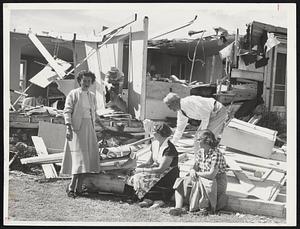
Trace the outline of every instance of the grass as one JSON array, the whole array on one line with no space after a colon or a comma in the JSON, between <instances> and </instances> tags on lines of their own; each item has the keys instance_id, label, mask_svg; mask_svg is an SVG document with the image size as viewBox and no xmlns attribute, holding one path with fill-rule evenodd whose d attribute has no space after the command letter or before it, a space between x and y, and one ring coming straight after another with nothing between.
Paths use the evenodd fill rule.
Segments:
<instances>
[{"instance_id":1,"label":"grass","mask_svg":"<svg viewBox=\"0 0 300 229\"><path fill-rule=\"evenodd\" d=\"M168 213L173 205L173 203L161 208L150 210L140 208L136 203L130 204L123 200L119 197L111 195L94 195L90 197L78 198L74 199L66 197L65 188L70 180L57 180L45 182L42 174L36 175L28 174L18 171L10 171L9 176L8 216L8 222L21 221L31 222L34 221L44 221L43 226L46 222L59 221L66 223L67 221L86 222L94 222L98 223L105 222L117 223L124 222L167 222L178 223L182 222L191 223L197 223L200 225L203 223L235 223L238 225L242 223L271 224L286 224L285 219L276 218L254 215L234 213L204 216L205 217L190 213L180 217L170 216Z\"/></svg>"}]
</instances>

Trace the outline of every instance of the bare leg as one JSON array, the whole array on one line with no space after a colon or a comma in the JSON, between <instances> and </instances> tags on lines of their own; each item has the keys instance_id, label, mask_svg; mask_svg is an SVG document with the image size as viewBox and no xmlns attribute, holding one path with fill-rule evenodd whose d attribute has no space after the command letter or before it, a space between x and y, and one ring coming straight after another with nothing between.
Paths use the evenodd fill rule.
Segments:
<instances>
[{"instance_id":1,"label":"bare leg","mask_svg":"<svg viewBox=\"0 0 300 229\"><path fill-rule=\"evenodd\" d=\"M175 192L175 208L182 208L183 206L183 202L184 198L176 189Z\"/></svg>"},{"instance_id":2,"label":"bare leg","mask_svg":"<svg viewBox=\"0 0 300 229\"><path fill-rule=\"evenodd\" d=\"M84 176L86 174L79 174L77 182L76 191L76 192L80 192L78 193L82 192L82 188Z\"/></svg>"},{"instance_id":3,"label":"bare leg","mask_svg":"<svg viewBox=\"0 0 300 229\"><path fill-rule=\"evenodd\" d=\"M69 185L69 189L70 191L74 191L75 189L76 183L78 178L78 174L73 174L71 180L71 181Z\"/></svg>"}]
</instances>

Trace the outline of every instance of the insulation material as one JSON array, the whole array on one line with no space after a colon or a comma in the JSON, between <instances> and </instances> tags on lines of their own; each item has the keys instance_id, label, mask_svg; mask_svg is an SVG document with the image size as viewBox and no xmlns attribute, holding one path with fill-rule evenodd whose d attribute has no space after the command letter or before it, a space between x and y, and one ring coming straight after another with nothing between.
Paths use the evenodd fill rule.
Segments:
<instances>
[{"instance_id":1,"label":"insulation material","mask_svg":"<svg viewBox=\"0 0 300 229\"><path fill-rule=\"evenodd\" d=\"M101 73L100 69L102 68L100 66L99 51L97 51L96 54L92 55L91 57L87 59L88 69L94 73L96 77L96 80L94 84L91 89L95 92L96 96L97 106L97 113L100 114L101 112L101 110L105 109L105 99L104 92L105 90ZM87 54L91 52L92 50L97 48L97 43L93 43L85 42L85 46L86 52Z\"/></svg>"}]
</instances>

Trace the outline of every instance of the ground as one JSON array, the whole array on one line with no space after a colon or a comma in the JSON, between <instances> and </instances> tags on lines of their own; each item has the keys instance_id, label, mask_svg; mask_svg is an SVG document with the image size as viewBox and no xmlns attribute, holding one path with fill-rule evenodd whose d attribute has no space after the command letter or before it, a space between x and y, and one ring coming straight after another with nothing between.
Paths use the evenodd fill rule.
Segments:
<instances>
[{"instance_id":1,"label":"ground","mask_svg":"<svg viewBox=\"0 0 300 229\"><path fill-rule=\"evenodd\" d=\"M216 215L202 216L190 213L180 217L170 216L168 213L173 204L171 203L164 207L151 210L141 208L135 203L127 203L124 198L111 195L94 195L90 197L85 197L73 199L66 196L65 189L70 180L56 180L48 181L44 179L43 175L39 173L33 174L27 174L20 171L10 171L9 176L8 219L9 222L18 221L54 221L100 222L110 222L114 223L119 222L182 222L198 223L200 225L202 223L235 223L238 225L242 223L271 224L277 225L286 223L285 219L237 213L224 213Z\"/></svg>"}]
</instances>

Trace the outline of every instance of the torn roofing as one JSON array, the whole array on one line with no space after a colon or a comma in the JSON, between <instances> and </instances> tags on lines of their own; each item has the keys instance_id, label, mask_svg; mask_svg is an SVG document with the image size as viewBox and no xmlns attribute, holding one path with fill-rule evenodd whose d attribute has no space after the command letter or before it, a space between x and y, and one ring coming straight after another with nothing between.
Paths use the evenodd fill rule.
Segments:
<instances>
[{"instance_id":1,"label":"torn roofing","mask_svg":"<svg viewBox=\"0 0 300 229\"><path fill-rule=\"evenodd\" d=\"M148 43L148 49L152 50L155 52L159 52L166 53L174 55L187 55L188 51L189 51L191 56L193 53L197 43L198 39L174 39L170 40L166 39L162 39L160 40L149 40ZM224 43L217 37L215 36L211 36L203 38L198 45L197 50L197 56L199 55L203 55L203 51L206 56L216 55L222 49L234 41L235 37L235 35L228 35L226 38L227 41Z\"/></svg>"}]
</instances>

